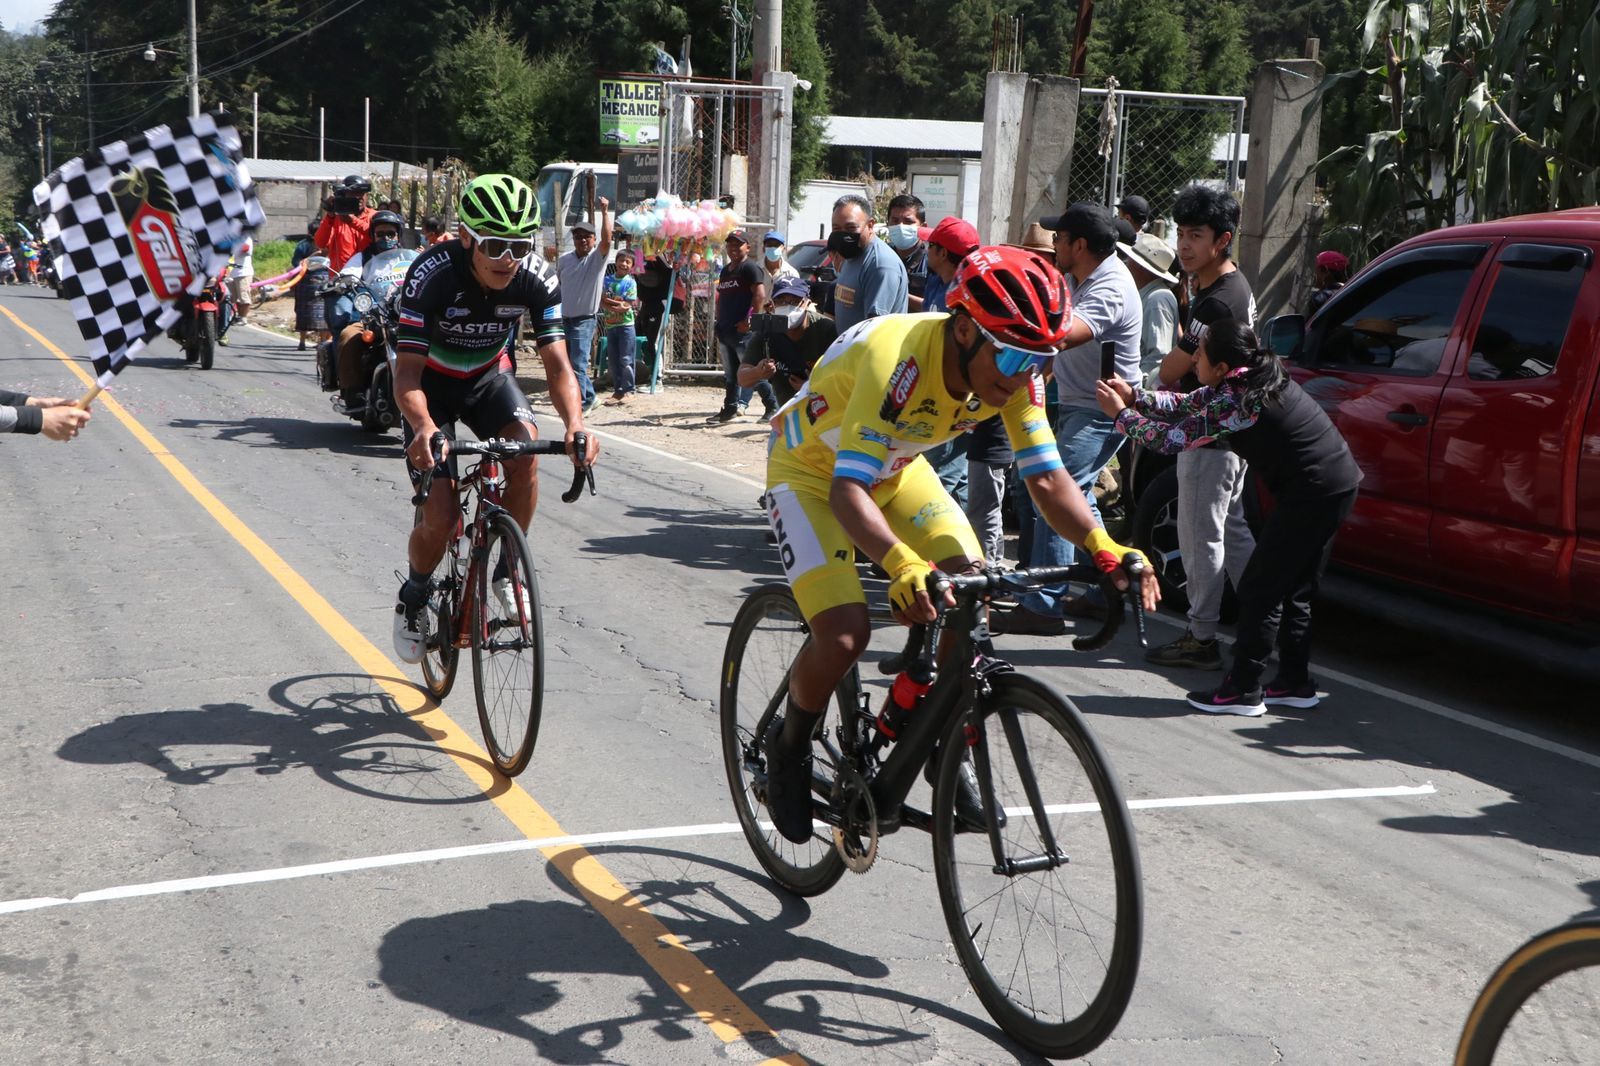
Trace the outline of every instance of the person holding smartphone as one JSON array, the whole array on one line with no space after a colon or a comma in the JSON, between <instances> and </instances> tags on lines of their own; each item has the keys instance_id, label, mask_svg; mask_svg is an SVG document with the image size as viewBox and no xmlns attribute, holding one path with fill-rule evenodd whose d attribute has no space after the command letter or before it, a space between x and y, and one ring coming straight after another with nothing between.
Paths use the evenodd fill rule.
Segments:
<instances>
[{"instance_id":1,"label":"person holding smartphone","mask_svg":"<svg viewBox=\"0 0 1600 1066\"><path fill-rule=\"evenodd\" d=\"M1087 498L1096 523L1101 520L1093 493L1096 480L1121 444L1113 420L1101 411L1096 397L1096 381L1112 374L1127 381L1139 381L1142 304L1131 274L1116 252L1117 232L1111 211L1101 204L1082 202L1071 205L1062 215L1040 219L1040 225L1053 233L1055 265L1066 276L1072 300L1070 322L1052 366L1059 403L1054 430L1062 464ZM1064 633L1066 615L1093 615L1105 607L1092 598L1070 599L1063 584L1028 593L1014 610L991 616L991 628L1002 633L1053 635ZM1063 566L1075 563L1077 549L1034 515L1025 492L1017 491L1024 522L1033 522L1028 566ZM1110 344L1110 356L1102 367L1102 349Z\"/></svg>"},{"instance_id":2,"label":"person holding smartphone","mask_svg":"<svg viewBox=\"0 0 1600 1066\"><path fill-rule=\"evenodd\" d=\"M742 356L737 380L740 388L753 388L762 381L771 381L780 407L790 401L805 383L812 367L839 334L834 321L823 316L812 306L807 282L796 275L776 281L772 300L773 314L755 316L751 341Z\"/></svg>"}]
</instances>

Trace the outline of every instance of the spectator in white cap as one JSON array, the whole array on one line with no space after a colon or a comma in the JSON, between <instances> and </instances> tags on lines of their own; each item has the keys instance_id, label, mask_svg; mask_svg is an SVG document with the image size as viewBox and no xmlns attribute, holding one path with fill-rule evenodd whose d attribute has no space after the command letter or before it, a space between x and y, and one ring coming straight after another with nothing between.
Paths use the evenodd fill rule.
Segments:
<instances>
[{"instance_id":1,"label":"spectator in white cap","mask_svg":"<svg viewBox=\"0 0 1600 1066\"><path fill-rule=\"evenodd\" d=\"M1179 280L1171 271L1176 252L1164 241L1150 232L1141 232L1132 243L1119 243L1118 249L1138 288L1143 310L1143 324L1140 347L1141 368L1146 376L1157 367L1177 342L1178 303L1173 288Z\"/></svg>"}]
</instances>

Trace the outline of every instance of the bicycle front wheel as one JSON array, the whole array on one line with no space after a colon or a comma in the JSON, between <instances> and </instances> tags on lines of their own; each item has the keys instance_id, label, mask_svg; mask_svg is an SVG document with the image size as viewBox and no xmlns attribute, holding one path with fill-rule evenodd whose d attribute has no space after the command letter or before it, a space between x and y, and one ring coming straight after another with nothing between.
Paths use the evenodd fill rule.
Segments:
<instances>
[{"instance_id":1,"label":"bicycle front wheel","mask_svg":"<svg viewBox=\"0 0 1600 1066\"><path fill-rule=\"evenodd\" d=\"M800 896L816 896L834 885L844 873L845 866L829 838L815 832L807 842L795 845L780 835L765 818L765 765L761 740L774 714L781 713L786 701L790 666L808 638L809 630L787 585L765 585L755 591L740 608L730 634L723 661L720 709L721 735L726 773L741 828L761 866L784 888Z\"/></svg>"},{"instance_id":2,"label":"bicycle front wheel","mask_svg":"<svg viewBox=\"0 0 1600 1066\"><path fill-rule=\"evenodd\" d=\"M1489 979L1469 1014L1454 1060L1457 1066L1513 1066L1526 1063L1591 1063L1600 1061L1600 1018L1594 1006L1600 999L1600 919L1572 922L1538 934L1507 958Z\"/></svg>"},{"instance_id":3,"label":"bicycle front wheel","mask_svg":"<svg viewBox=\"0 0 1600 1066\"><path fill-rule=\"evenodd\" d=\"M541 717L543 686L543 655L541 607L533 560L522 530L508 512L494 512L487 521L486 552L477 569L473 600L471 649L479 719L486 747L497 768L508 778L521 773L531 757Z\"/></svg>"},{"instance_id":4,"label":"bicycle front wheel","mask_svg":"<svg viewBox=\"0 0 1600 1066\"><path fill-rule=\"evenodd\" d=\"M976 711L957 719L943 743L935 793L934 854L938 886L949 932L974 990L998 1025L1021 1044L1048 1057L1077 1057L1093 1050L1112 1033L1128 1004L1137 975L1142 933L1142 893L1138 858L1129 813L1105 757L1076 708L1065 697L1023 674L1000 674ZM964 830L957 821L954 799L962 763L968 755L1005 818L994 834Z\"/></svg>"}]
</instances>

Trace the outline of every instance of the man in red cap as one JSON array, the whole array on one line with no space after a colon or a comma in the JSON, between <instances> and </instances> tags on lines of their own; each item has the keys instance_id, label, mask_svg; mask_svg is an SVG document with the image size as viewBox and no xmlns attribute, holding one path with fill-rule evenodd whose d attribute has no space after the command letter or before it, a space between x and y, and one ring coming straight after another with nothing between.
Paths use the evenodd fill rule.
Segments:
<instances>
[{"instance_id":1,"label":"man in red cap","mask_svg":"<svg viewBox=\"0 0 1600 1066\"><path fill-rule=\"evenodd\" d=\"M950 215L931 228L919 230L918 236L927 246L928 276L924 286L922 311L927 312L948 310L943 299L959 265L980 243L977 231L971 223Z\"/></svg>"},{"instance_id":2,"label":"man in red cap","mask_svg":"<svg viewBox=\"0 0 1600 1066\"><path fill-rule=\"evenodd\" d=\"M1334 250L1324 250L1316 256L1313 287L1307 312L1307 318L1314 314L1347 282L1349 271L1349 260L1344 254Z\"/></svg>"}]
</instances>

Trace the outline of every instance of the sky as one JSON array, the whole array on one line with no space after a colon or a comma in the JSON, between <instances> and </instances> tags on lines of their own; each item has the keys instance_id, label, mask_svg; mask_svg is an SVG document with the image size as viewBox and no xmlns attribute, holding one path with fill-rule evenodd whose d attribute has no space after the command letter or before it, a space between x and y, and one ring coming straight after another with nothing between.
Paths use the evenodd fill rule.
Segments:
<instances>
[{"instance_id":1,"label":"sky","mask_svg":"<svg viewBox=\"0 0 1600 1066\"><path fill-rule=\"evenodd\" d=\"M0 0L0 22L6 30L19 30L32 28L34 24L41 22L55 4L55 0Z\"/></svg>"}]
</instances>

